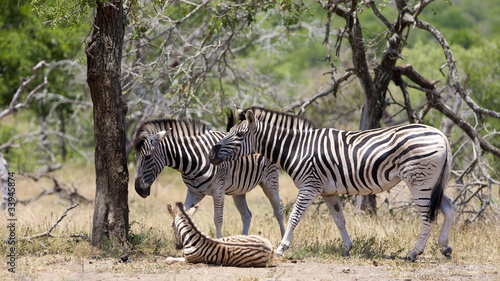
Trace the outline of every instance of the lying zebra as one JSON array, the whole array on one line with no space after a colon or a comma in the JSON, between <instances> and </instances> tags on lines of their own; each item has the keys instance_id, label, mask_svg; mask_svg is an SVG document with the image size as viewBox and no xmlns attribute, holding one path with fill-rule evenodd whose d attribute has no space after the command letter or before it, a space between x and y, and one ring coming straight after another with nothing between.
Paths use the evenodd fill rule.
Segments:
<instances>
[{"instance_id":1,"label":"lying zebra","mask_svg":"<svg viewBox=\"0 0 500 281\"><path fill-rule=\"evenodd\" d=\"M176 249L183 249L184 258L167 258L167 263L178 262L203 263L227 266L248 267L263 267L267 265L270 259L272 246L268 240L262 237L255 235L240 235L225 237L217 239L208 237L199 230L190 218L197 210L197 205L184 212L183 203L177 202L175 211L168 203L167 208L173 219Z\"/></svg>"}]
</instances>

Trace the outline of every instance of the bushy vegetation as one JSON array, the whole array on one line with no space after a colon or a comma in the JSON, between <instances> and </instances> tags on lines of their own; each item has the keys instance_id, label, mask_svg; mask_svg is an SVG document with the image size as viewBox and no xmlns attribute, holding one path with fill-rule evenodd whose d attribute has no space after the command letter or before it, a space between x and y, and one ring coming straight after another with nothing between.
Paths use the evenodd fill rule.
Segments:
<instances>
[{"instance_id":1,"label":"bushy vegetation","mask_svg":"<svg viewBox=\"0 0 500 281\"><path fill-rule=\"evenodd\" d=\"M248 21L249 29L233 40L233 47L246 44L262 35L269 35L257 44L250 44L233 55L234 61L213 68L200 83L189 86L180 80L182 73L167 78L156 62L153 67L134 69L138 62L153 62L162 52L159 42L142 57L134 53L134 46L162 31L151 32L154 22L149 20L165 3L152 1L140 6L137 2L129 14L124 61L124 93L129 102L129 139L138 121L148 117L183 116L201 118L221 129L224 121L222 109L236 105L243 107L257 104L279 109L287 108L292 103L320 92L329 86L330 67L325 60L327 52L323 43L324 36L322 28L325 21L326 12L313 2L306 1L300 5L291 1L283 1L280 6L264 0ZM13 0L0 15L3 48L0 57L1 69L0 103L5 109L19 86L19 78L31 75L31 66L42 60L52 63L68 59L85 69L83 49L85 37L89 33L90 19L84 17L89 13L92 1L74 1L73 5L57 5L51 2L23 1L19 5ZM446 37L454 52L468 89L479 104L498 112L497 91L499 87L497 55L499 37L497 19L493 16L499 8L493 1L483 1L479 4L471 4L466 1L437 1L422 13L421 18L434 24ZM70 158L92 154L91 113L76 114L74 105L47 94L56 94L74 101L90 101L83 76L72 67L61 68L55 67L47 76L48 82L43 94L30 102L28 112L22 120L23 128L31 130L45 122L52 132L61 132L61 123L66 119L65 134L76 138L67 149ZM361 90L355 82L343 90L336 96L327 96L304 113L319 125L350 129L358 127L363 98ZM439 68L445 63L440 49L430 35L414 30L403 52L401 63L410 63L424 76L447 83ZM373 57L380 56L386 45L384 38L378 35L385 27L378 25L371 11L365 11L359 15L364 24L363 32L373 47ZM218 29L228 28L231 18L215 17L221 8L217 3L212 3L207 13L213 18L205 32L217 34ZM180 20L194 9L186 2L166 6L162 14L171 16L172 20ZM0 142L5 143L16 135L27 130L11 129L13 120L9 118L1 129ZM36 145L24 145L15 152L4 153L8 161L17 161L18 155L30 153ZM339 72L351 67L347 50L334 60ZM426 122L438 127L443 115L432 111L426 118ZM410 90L412 104L418 104L425 100L425 95L415 90ZM194 28L201 22L203 15L194 15L184 28ZM391 16L390 2L382 1L377 4L384 15ZM77 7L74 18L63 17L64 21L56 21L64 14L68 14L72 7ZM388 106L387 113L397 119L398 106ZM162 104L161 108L145 111L150 102ZM491 130L498 127L498 120L487 120ZM333 21L341 28L344 23L334 16ZM57 146L60 141L52 135L49 140ZM37 84L32 82L25 90L24 95ZM235 19L240 12L236 11L231 16ZM23 50L23 52L12 52L8 50ZM390 91L398 91L392 85ZM37 77L40 82L44 76Z\"/></svg>"}]
</instances>

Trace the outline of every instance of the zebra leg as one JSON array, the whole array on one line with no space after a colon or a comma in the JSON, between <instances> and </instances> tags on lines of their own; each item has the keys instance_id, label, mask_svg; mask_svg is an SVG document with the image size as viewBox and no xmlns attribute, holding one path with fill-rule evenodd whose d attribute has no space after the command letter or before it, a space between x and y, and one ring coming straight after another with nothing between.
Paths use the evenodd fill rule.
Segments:
<instances>
[{"instance_id":1,"label":"zebra leg","mask_svg":"<svg viewBox=\"0 0 500 281\"><path fill-rule=\"evenodd\" d=\"M184 262L186 262L185 258L167 257L166 259L166 263L168 264L172 264L178 262L186 263Z\"/></svg>"},{"instance_id":2,"label":"zebra leg","mask_svg":"<svg viewBox=\"0 0 500 281\"><path fill-rule=\"evenodd\" d=\"M260 185L262 188L266 196L269 200L273 209L273 213L275 217L279 224L280 228L281 237L283 238L285 231L284 220L284 216L281 204L280 202L279 189L278 183L269 184L269 182L261 182Z\"/></svg>"},{"instance_id":3,"label":"zebra leg","mask_svg":"<svg viewBox=\"0 0 500 281\"><path fill-rule=\"evenodd\" d=\"M251 212L248 208L246 198L246 194L243 194L239 195L234 195L232 196L234 203L240 214L243 226L242 233L244 235L248 235L249 227L251 222L252 216Z\"/></svg>"},{"instance_id":4,"label":"zebra leg","mask_svg":"<svg viewBox=\"0 0 500 281\"><path fill-rule=\"evenodd\" d=\"M222 238L222 233L223 215L224 199L225 195L224 190L225 189L219 188L212 194L214 206L214 223L216 227L216 237L218 238Z\"/></svg>"},{"instance_id":5,"label":"zebra leg","mask_svg":"<svg viewBox=\"0 0 500 281\"><path fill-rule=\"evenodd\" d=\"M416 244L413 249L409 251L407 255L407 259L411 261L417 261L417 256L423 253L426 244L436 220L430 221L428 217L430 197L431 197L431 190L429 189L424 192L420 192L416 191L412 183L408 181L406 181L407 186L412 194L416 207L420 214L422 223L421 231ZM423 190L425 185L419 186L419 190Z\"/></svg>"},{"instance_id":6,"label":"zebra leg","mask_svg":"<svg viewBox=\"0 0 500 281\"><path fill-rule=\"evenodd\" d=\"M350 256L350 250L352 249L353 245L346 228L345 219L343 214L342 209L341 203L338 195L321 195L329 209L335 223L340 232L344 244L343 251L343 256Z\"/></svg>"},{"instance_id":7,"label":"zebra leg","mask_svg":"<svg viewBox=\"0 0 500 281\"><path fill-rule=\"evenodd\" d=\"M185 200L184 205L185 210L187 210L192 207L194 206L202 200L205 196L204 194L198 193L194 193L189 189L188 189Z\"/></svg>"},{"instance_id":8,"label":"zebra leg","mask_svg":"<svg viewBox=\"0 0 500 281\"><path fill-rule=\"evenodd\" d=\"M314 189L309 187L299 188L298 195L291 214L290 214L287 227L284 235L280 244L274 253L278 256L282 256L284 251L286 251L290 246L291 239L293 235L294 230L307 208L312 204L313 200L319 196L320 192L318 189Z\"/></svg>"},{"instance_id":9,"label":"zebra leg","mask_svg":"<svg viewBox=\"0 0 500 281\"><path fill-rule=\"evenodd\" d=\"M407 259L411 261L415 261L417 260L417 256L423 253L426 243L429 237L436 220L432 221L432 222L427 219L426 214L421 212L422 226L420 234L416 244L413 249L409 251L407 255Z\"/></svg>"},{"instance_id":10,"label":"zebra leg","mask_svg":"<svg viewBox=\"0 0 500 281\"><path fill-rule=\"evenodd\" d=\"M444 215L444 220L440 234L438 238L438 243L441 253L445 256L449 256L452 252L452 248L448 244L449 231L453 222L457 206L452 202L453 201L444 194L441 202L440 209Z\"/></svg>"}]
</instances>

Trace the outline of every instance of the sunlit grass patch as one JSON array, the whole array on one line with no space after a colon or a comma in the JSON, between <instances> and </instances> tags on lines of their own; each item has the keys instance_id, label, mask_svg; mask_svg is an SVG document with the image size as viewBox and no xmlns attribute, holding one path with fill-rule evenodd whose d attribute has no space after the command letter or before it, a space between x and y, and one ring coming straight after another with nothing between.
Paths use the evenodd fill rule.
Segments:
<instances>
[{"instance_id":1,"label":"sunlit grass patch","mask_svg":"<svg viewBox=\"0 0 500 281\"><path fill-rule=\"evenodd\" d=\"M321 204L321 196L305 213L295 230L289 250L285 252L285 257L273 259L273 264L310 262L326 264L385 266L394 277L416 279L439 279L451 267L455 276L465 276L474 270L473 265L495 265L500 254L500 221L495 215L469 223L456 219L450 233L450 246L454 247L451 258L444 257L438 249L437 240L442 225L443 217L439 215L437 223L432 232L423 254L415 264L403 259L416 243L421 227L420 217L413 205L398 207L411 201L404 186L389 193L379 195L379 212L375 217L355 212L349 198L342 200L346 223L353 245L350 257L342 257L343 243L338 230L325 204ZM55 236L18 241L16 245L18 268L23 270L23 278L34 279L47 270L55 270L77 272L82 271L126 273L131 275L166 273L176 275L186 266L176 265L167 265L163 262L167 256L180 256L182 252L175 249L171 218L165 205L184 201L187 189L183 184L178 173L166 170L153 185L151 196L145 199L139 197L135 192L132 179L129 189L130 226L128 240L128 250L116 251L95 248L91 244L93 204L82 204L70 211L51 233ZM18 204L17 214L16 237L21 238L44 232L57 220L68 204L53 195L25 205ZM257 188L247 194L248 205L253 215L249 233L267 237L276 249L281 239L278 223L272 213L272 208L261 189ZM207 196L201 203L193 220L200 229L209 236L215 237L212 197ZM230 197L226 197L224 213L223 236L241 234L241 219ZM287 221L296 198L297 190L287 175L280 177L280 195ZM93 198L95 185L92 179L81 180L73 179L66 172L65 179L81 183L75 187L89 198ZM42 188L26 181L18 197L25 198L38 194ZM118 263L119 257L127 253L130 263ZM88 176L92 171L74 173L75 177ZM7 229L1 228L0 235L7 238ZM7 244L1 243L0 252L6 252ZM489 269L485 274L498 274L498 270ZM435 274L429 270L438 267ZM384 199L390 195L390 202ZM246 280L253 280L250 274ZM78 233L78 237L70 236Z\"/></svg>"}]
</instances>

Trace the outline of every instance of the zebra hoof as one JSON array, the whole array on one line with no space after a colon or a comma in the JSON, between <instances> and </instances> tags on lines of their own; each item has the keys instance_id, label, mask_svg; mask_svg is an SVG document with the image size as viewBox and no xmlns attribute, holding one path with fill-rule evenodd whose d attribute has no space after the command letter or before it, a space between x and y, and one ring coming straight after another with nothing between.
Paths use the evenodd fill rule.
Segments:
<instances>
[{"instance_id":1,"label":"zebra hoof","mask_svg":"<svg viewBox=\"0 0 500 281\"><path fill-rule=\"evenodd\" d=\"M274 255L277 257L282 257L283 255L283 250L282 250L278 248L278 250L277 248L274 252Z\"/></svg>"},{"instance_id":2,"label":"zebra hoof","mask_svg":"<svg viewBox=\"0 0 500 281\"><path fill-rule=\"evenodd\" d=\"M345 257L350 257L350 251L343 249L342 256Z\"/></svg>"},{"instance_id":3,"label":"zebra hoof","mask_svg":"<svg viewBox=\"0 0 500 281\"><path fill-rule=\"evenodd\" d=\"M275 253L276 256L280 257L284 255L284 250L285 252L288 248L289 250L289 246L285 244L281 243L280 244L277 249L276 249L274 253Z\"/></svg>"},{"instance_id":4,"label":"zebra hoof","mask_svg":"<svg viewBox=\"0 0 500 281\"><path fill-rule=\"evenodd\" d=\"M408 261L415 262L417 261L417 257L419 255L414 251L412 250L407 254L406 259Z\"/></svg>"},{"instance_id":5,"label":"zebra hoof","mask_svg":"<svg viewBox=\"0 0 500 281\"><path fill-rule=\"evenodd\" d=\"M440 250L443 255L447 257L449 257L452 253L452 248L449 246L444 246L444 245L440 247Z\"/></svg>"}]
</instances>

